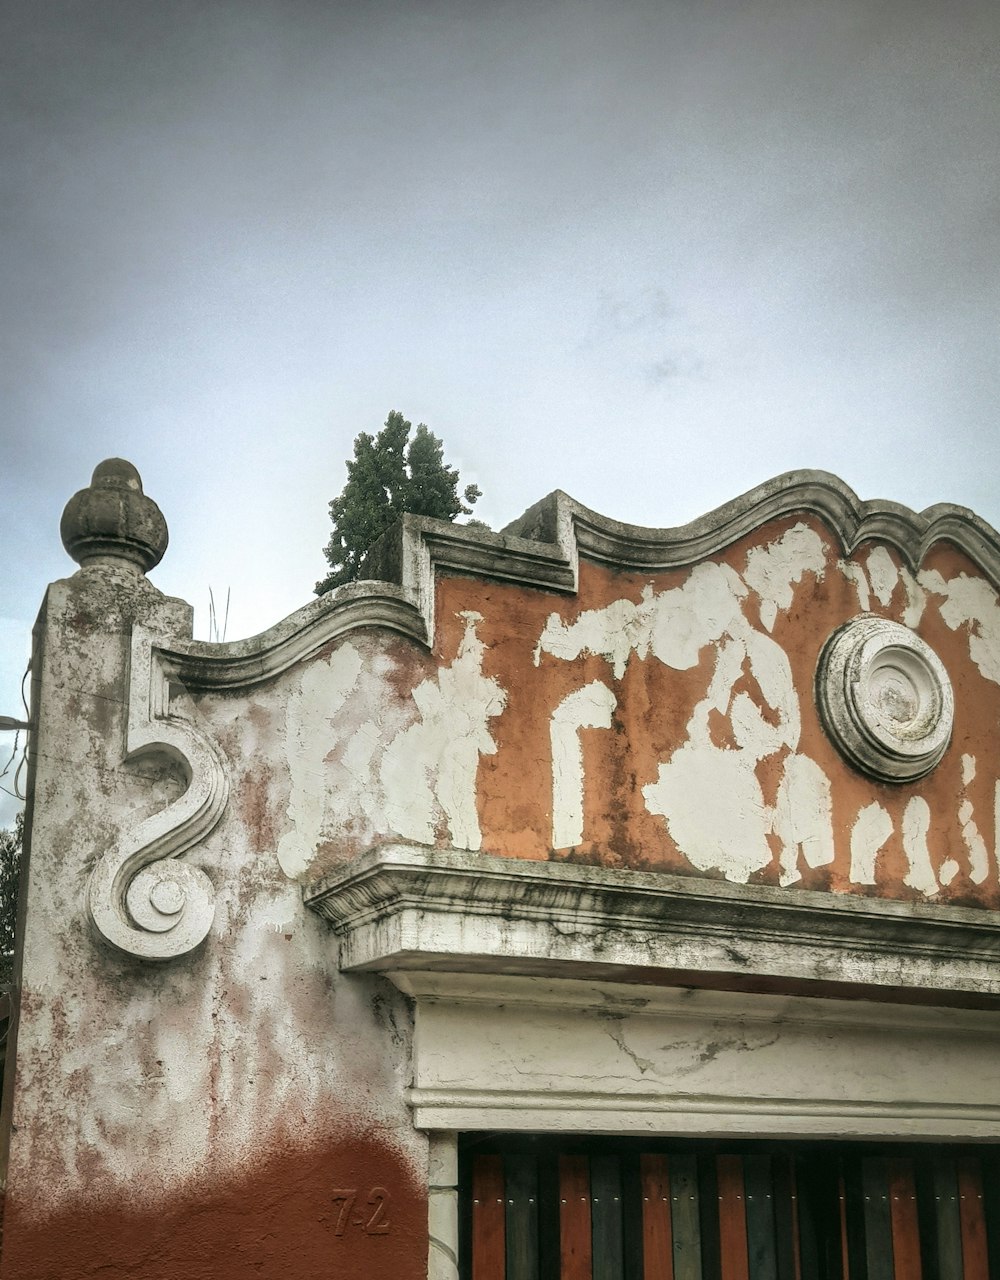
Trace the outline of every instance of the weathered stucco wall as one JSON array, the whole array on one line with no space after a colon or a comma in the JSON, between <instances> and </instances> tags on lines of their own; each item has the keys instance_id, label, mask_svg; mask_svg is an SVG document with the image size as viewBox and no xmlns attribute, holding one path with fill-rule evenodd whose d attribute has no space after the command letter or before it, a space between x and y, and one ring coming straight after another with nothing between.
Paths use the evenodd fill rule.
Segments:
<instances>
[{"instance_id":1,"label":"weathered stucco wall","mask_svg":"<svg viewBox=\"0 0 1000 1280\"><path fill-rule=\"evenodd\" d=\"M413 520L372 555L381 577L314 602L261 637L225 646L192 642L189 606L161 596L144 576L154 535L125 526L139 477L115 463L87 493L113 494L115 516L88 506L65 537L82 570L48 589L33 657L32 824L15 1070L9 1074L5 1112L12 1122L1 1280L317 1276L417 1279L427 1275L428 1146L413 1124L413 1002L379 973L340 971L337 936L302 900L319 883L389 841L533 863L589 863L609 871L667 873L795 895L803 890L994 913L999 907L996 730L1000 717L1000 605L990 564L1000 563L997 536L950 513L952 534L935 538L928 520L883 505L872 514L830 479L828 510L811 497L819 481L772 487L693 530L657 534L607 523L560 498L504 536ZM883 781L850 764L822 724L814 687L820 655L832 634L861 613L902 624L936 654L949 680L955 719L943 757L921 777ZM893 723L907 721L910 685L893 675L878 704ZM654 1070L660 1097L676 1075L667 1057ZM559 1050L545 1042L545 1070L565 1070ZM609 950L599 977L614 980Z\"/></svg>"},{"instance_id":2,"label":"weathered stucco wall","mask_svg":"<svg viewBox=\"0 0 1000 1280\"><path fill-rule=\"evenodd\" d=\"M178 687L172 715L188 714L230 749L237 774L224 815L197 847L197 862L215 886L215 909L210 941L178 963L155 964L107 947L84 911L90 875L102 854L183 795L185 762L154 749L122 764L129 702L131 638L142 628L162 643L191 635L189 606L161 596L142 576L100 564L50 587L36 633L33 828L26 931L22 941L20 1007L5 1223L0 1273L6 1280L62 1280L93 1275L170 1280L205 1277L423 1277L427 1252L426 1141L413 1130L404 1100L411 1016L403 996L383 978L339 974L336 941L282 870L277 847L287 797L268 798L269 755L277 768L279 742L261 744L258 715L232 699L213 708L219 723L210 727Z\"/></svg>"},{"instance_id":3,"label":"weathered stucco wall","mask_svg":"<svg viewBox=\"0 0 1000 1280\"><path fill-rule=\"evenodd\" d=\"M1000 905L996 850L1000 774L994 761L995 726L1000 722L1000 606L994 589L963 553L940 543L915 574L882 542L865 542L849 557L816 519L787 518L769 523L702 564L665 573L635 573L581 560L578 592L567 598L518 585L444 575L437 582L435 662L403 640L380 646L376 661L369 641L348 640L321 656L294 681L281 727L293 779L278 854L287 872L312 878L380 840L401 839L511 857L568 859L608 866L988 907ZM814 689L820 650L836 629L863 612L915 629L939 656L955 690L955 724L946 756L927 776L904 784L877 782L848 765L821 725Z\"/></svg>"}]
</instances>

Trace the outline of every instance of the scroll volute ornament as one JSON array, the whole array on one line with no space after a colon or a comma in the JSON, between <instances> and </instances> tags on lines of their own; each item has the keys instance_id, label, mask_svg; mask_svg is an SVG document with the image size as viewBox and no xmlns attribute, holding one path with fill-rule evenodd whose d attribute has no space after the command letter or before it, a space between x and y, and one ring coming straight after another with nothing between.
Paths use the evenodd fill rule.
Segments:
<instances>
[{"instance_id":1,"label":"scroll volute ornament","mask_svg":"<svg viewBox=\"0 0 1000 1280\"><path fill-rule=\"evenodd\" d=\"M821 651L816 678L816 697L824 729L842 754L856 769L883 782L908 782L924 776L938 764L949 744L954 720L954 694L946 670L934 651L910 628L874 615L862 613L834 632Z\"/></svg>"}]
</instances>

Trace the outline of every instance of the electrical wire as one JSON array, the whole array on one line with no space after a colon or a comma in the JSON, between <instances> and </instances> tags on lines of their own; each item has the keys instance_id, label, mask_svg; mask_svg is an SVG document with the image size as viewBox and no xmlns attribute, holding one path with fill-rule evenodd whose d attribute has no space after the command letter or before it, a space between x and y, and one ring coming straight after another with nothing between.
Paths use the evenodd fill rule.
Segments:
<instances>
[{"instance_id":1,"label":"electrical wire","mask_svg":"<svg viewBox=\"0 0 1000 1280\"><path fill-rule=\"evenodd\" d=\"M20 751L20 759L15 770L12 784L13 790L0 784L0 790L15 799L23 802L26 798L19 784L22 771L27 761L27 740L24 750L20 750L20 729L15 734L14 745L11 753L0 773L0 780L6 776ZM24 708L26 721L30 721L30 710L25 694L25 685L31 670L30 660L22 677L20 689L22 703Z\"/></svg>"}]
</instances>

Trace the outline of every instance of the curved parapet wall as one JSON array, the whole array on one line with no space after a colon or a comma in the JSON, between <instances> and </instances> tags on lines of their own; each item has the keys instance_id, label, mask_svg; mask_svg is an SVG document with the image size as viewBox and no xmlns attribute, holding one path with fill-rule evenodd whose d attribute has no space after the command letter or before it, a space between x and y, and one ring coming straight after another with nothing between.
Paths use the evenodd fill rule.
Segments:
<instances>
[{"instance_id":1,"label":"curved parapet wall","mask_svg":"<svg viewBox=\"0 0 1000 1280\"><path fill-rule=\"evenodd\" d=\"M810 514L819 518L849 554L865 541L876 541L891 545L913 571L936 542L947 541L959 547L996 586L1000 579L1000 536L989 524L964 507L941 502L919 513L901 504L884 500L861 500L848 485L832 474L813 469L786 472L682 526L653 528L631 525L600 515L560 491L553 492L504 529L505 534L557 543L593 559L628 569L666 569L693 564L728 547L770 521L794 514Z\"/></svg>"},{"instance_id":2,"label":"curved parapet wall","mask_svg":"<svg viewBox=\"0 0 1000 1280\"><path fill-rule=\"evenodd\" d=\"M353 667L352 690L365 678L351 632L382 633L397 666L419 667L420 678L366 694L375 718L351 730L373 742L354 801L339 803L336 768L324 779L320 756L337 755L336 734L310 745L301 727L276 750L289 780L281 865L298 879L314 880L373 841L402 838L507 856L580 860L638 869L987 905L996 904L996 780L983 776L991 751L983 733L972 733L975 683L994 701L1000 539L970 511L941 504L919 515L895 503L863 501L834 476L792 471L679 528L646 529L605 518L556 491L499 534L408 515L367 556L367 579L315 601L259 636L219 646L174 636L134 641L126 762L150 752L172 753L189 780L185 796L101 856L90 881L89 912L98 929L113 945L145 958L169 958L197 946L212 924L212 887L191 868L165 866L206 837L225 808L231 771L207 730L213 694L245 695L293 671L283 717L301 716L302 687L315 708L336 645L345 671L330 681L330 697L351 700L339 684ZM833 635L860 620L913 637L878 665L878 707L820 660ZM933 746L923 751L905 714L916 670L943 673L948 724L922 725ZM399 733L389 736L379 698L393 702ZM946 771L923 789L908 787L944 762ZM951 748L955 715L966 749ZM180 691L199 715L185 721ZM944 669L955 666L956 694ZM530 783L518 781L528 758Z\"/></svg>"}]
</instances>

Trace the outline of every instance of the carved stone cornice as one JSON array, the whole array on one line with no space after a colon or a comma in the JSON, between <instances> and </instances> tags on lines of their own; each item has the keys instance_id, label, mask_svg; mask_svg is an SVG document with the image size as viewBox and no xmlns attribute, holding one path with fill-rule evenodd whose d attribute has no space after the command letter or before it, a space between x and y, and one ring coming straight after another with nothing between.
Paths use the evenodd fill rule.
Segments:
<instances>
[{"instance_id":1,"label":"carved stone cornice","mask_svg":"<svg viewBox=\"0 0 1000 1280\"><path fill-rule=\"evenodd\" d=\"M960 997L1000 997L1000 916L983 911L873 898L560 863L501 858L399 843L378 846L304 892L307 904L329 920L341 938L341 966L349 970L439 970L681 983L688 978L725 985L752 980L868 989L868 998L913 998L924 992L943 1004Z\"/></svg>"},{"instance_id":2,"label":"carved stone cornice","mask_svg":"<svg viewBox=\"0 0 1000 1280\"><path fill-rule=\"evenodd\" d=\"M930 547L939 541L950 542L971 557L995 586L1000 586L1000 534L968 508L942 502L918 513L901 504L881 499L862 501L848 485L830 473L805 469L783 473L681 527L647 528L614 521L586 507L559 490L550 494L505 528L504 535L560 544L568 560L579 554L627 569L667 569L690 565L729 546L771 519L807 512L819 517L835 535L846 553L868 539L879 539L896 548L911 569L917 569Z\"/></svg>"},{"instance_id":3,"label":"carved stone cornice","mask_svg":"<svg viewBox=\"0 0 1000 1280\"><path fill-rule=\"evenodd\" d=\"M395 631L427 647L430 641L425 619L412 593L394 583L365 581L345 585L307 604L266 631L248 639L223 644L189 640L174 642L158 651L174 679L192 689L243 689L267 680L312 656L332 640L360 628L373 627Z\"/></svg>"}]
</instances>

